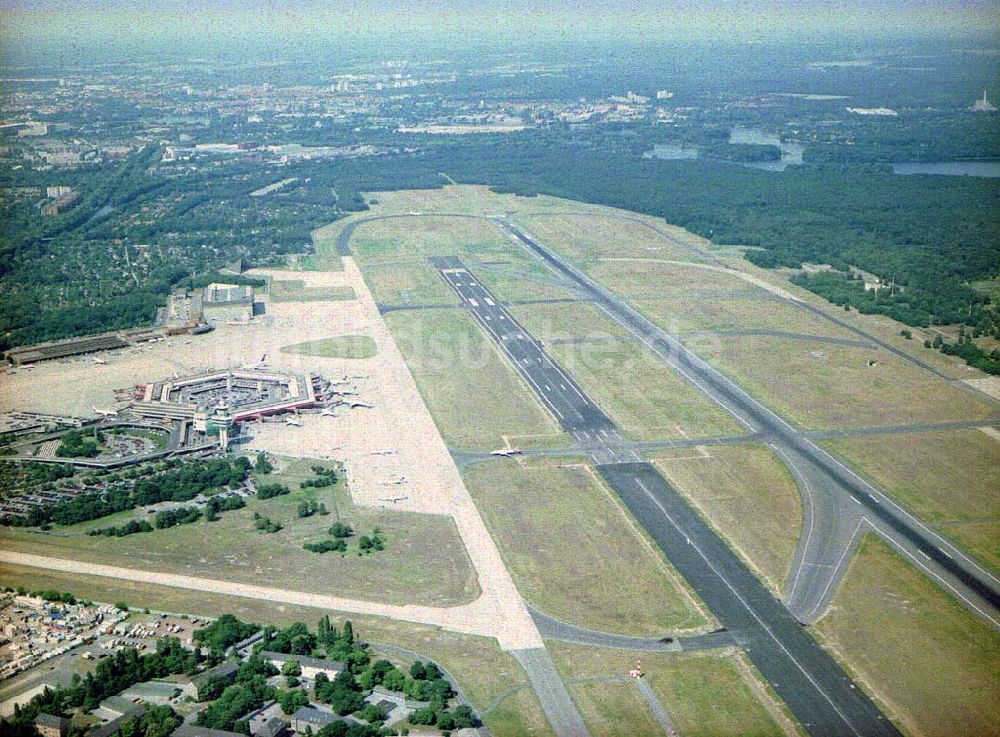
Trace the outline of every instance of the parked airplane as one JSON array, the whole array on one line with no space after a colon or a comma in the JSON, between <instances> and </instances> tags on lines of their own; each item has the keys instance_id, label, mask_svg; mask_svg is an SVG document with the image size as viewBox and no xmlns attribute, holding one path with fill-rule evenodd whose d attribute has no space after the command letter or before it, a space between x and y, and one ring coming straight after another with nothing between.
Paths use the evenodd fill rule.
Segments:
<instances>
[{"instance_id":1,"label":"parked airplane","mask_svg":"<svg viewBox=\"0 0 1000 737\"><path fill-rule=\"evenodd\" d=\"M92 357L92 361L96 364L105 365L109 362L108 361L102 358L98 357Z\"/></svg>"},{"instance_id":2,"label":"parked airplane","mask_svg":"<svg viewBox=\"0 0 1000 737\"><path fill-rule=\"evenodd\" d=\"M345 403L351 408L374 408L374 405L368 403L357 401L350 401Z\"/></svg>"},{"instance_id":3,"label":"parked airplane","mask_svg":"<svg viewBox=\"0 0 1000 737\"><path fill-rule=\"evenodd\" d=\"M320 412L321 416L332 417L336 417L336 414L333 408L325 408Z\"/></svg>"},{"instance_id":4,"label":"parked airplane","mask_svg":"<svg viewBox=\"0 0 1000 737\"><path fill-rule=\"evenodd\" d=\"M379 498L379 501L394 503L394 504L401 501L407 500L409 496L403 495L392 497Z\"/></svg>"},{"instance_id":5,"label":"parked airplane","mask_svg":"<svg viewBox=\"0 0 1000 737\"><path fill-rule=\"evenodd\" d=\"M500 449L491 451L490 455L495 456L499 456L508 457L521 454L523 451L517 448L510 449Z\"/></svg>"},{"instance_id":6,"label":"parked airplane","mask_svg":"<svg viewBox=\"0 0 1000 737\"><path fill-rule=\"evenodd\" d=\"M117 417L119 413L115 410L97 408L96 406L92 406L93 411L102 417Z\"/></svg>"},{"instance_id":7,"label":"parked airplane","mask_svg":"<svg viewBox=\"0 0 1000 737\"><path fill-rule=\"evenodd\" d=\"M370 453L370 455L394 455L399 452L396 450L381 450L375 451Z\"/></svg>"},{"instance_id":8,"label":"parked airplane","mask_svg":"<svg viewBox=\"0 0 1000 737\"><path fill-rule=\"evenodd\" d=\"M290 426L297 427L301 427L302 425L301 421L294 417L289 417L284 420L285 424Z\"/></svg>"}]
</instances>

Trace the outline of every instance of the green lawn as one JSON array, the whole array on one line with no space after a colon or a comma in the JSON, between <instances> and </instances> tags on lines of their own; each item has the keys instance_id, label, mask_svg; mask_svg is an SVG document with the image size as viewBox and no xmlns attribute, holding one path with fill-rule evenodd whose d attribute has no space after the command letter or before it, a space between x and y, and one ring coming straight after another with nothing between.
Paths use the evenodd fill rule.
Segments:
<instances>
[{"instance_id":1,"label":"green lawn","mask_svg":"<svg viewBox=\"0 0 1000 737\"><path fill-rule=\"evenodd\" d=\"M365 359L374 357L377 353L377 347L373 339L364 335L346 335L284 346L279 350L283 353L333 358L342 358Z\"/></svg>"},{"instance_id":2,"label":"green lawn","mask_svg":"<svg viewBox=\"0 0 1000 737\"><path fill-rule=\"evenodd\" d=\"M802 528L801 499L789 470L771 450L764 446L739 445L659 451L651 455L657 466L672 485L695 506L714 528L775 591L783 590Z\"/></svg>"},{"instance_id":3,"label":"green lawn","mask_svg":"<svg viewBox=\"0 0 1000 737\"><path fill-rule=\"evenodd\" d=\"M189 575L400 604L421 603L446 606L472 601L479 593L477 578L450 517L354 507L345 487L298 490L300 480L312 477L308 461L277 461L283 471L262 481L286 483L294 493L264 501L251 497L245 508L223 513L217 522L203 521L119 538L86 536L86 529L120 523L132 516L132 512L69 527L57 527L48 533L18 528L0 528L0 547L38 554ZM387 550L368 556L311 553L302 549L303 544L325 538L325 531L339 516L360 534L370 534L376 525L383 530ZM301 519L297 517L297 505L306 498L324 502L331 514ZM254 511L284 524L284 530L269 535L254 529ZM149 517L140 510L133 513L140 518Z\"/></svg>"},{"instance_id":4,"label":"green lawn","mask_svg":"<svg viewBox=\"0 0 1000 737\"><path fill-rule=\"evenodd\" d=\"M707 622L673 568L646 540L590 467L578 461L532 460L523 463L505 458L476 465L464 471L465 482L502 553L522 595L531 604L550 616L591 629L649 636L702 626Z\"/></svg>"},{"instance_id":5,"label":"green lawn","mask_svg":"<svg viewBox=\"0 0 1000 737\"><path fill-rule=\"evenodd\" d=\"M944 592L875 536L866 536L836 594L831 611L816 627L824 642L909 735L924 737L964 735L983 737L1000 734L1000 636Z\"/></svg>"},{"instance_id":6,"label":"green lawn","mask_svg":"<svg viewBox=\"0 0 1000 737\"><path fill-rule=\"evenodd\" d=\"M385 318L415 380L422 396L446 442L451 445L470 449L491 450L503 446L505 435L514 444L523 447L566 444L567 440L555 421L470 315L463 311L449 310L388 313Z\"/></svg>"},{"instance_id":7,"label":"green lawn","mask_svg":"<svg viewBox=\"0 0 1000 737\"><path fill-rule=\"evenodd\" d=\"M967 550L996 572L1000 570L1000 441L979 430L970 429L838 439L824 442L825 446L868 476L884 491L892 495L923 520Z\"/></svg>"}]
</instances>

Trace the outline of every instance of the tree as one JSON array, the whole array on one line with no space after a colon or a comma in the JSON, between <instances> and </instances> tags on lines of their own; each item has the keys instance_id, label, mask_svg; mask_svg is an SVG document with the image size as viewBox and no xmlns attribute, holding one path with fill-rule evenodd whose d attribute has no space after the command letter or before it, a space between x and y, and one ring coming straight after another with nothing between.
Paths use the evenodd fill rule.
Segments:
<instances>
[{"instance_id":1,"label":"tree","mask_svg":"<svg viewBox=\"0 0 1000 737\"><path fill-rule=\"evenodd\" d=\"M274 470L272 465L268 459L266 453L262 452L259 452L256 457L254 469L259 474L269 474Z\"/></svg>"}]
</instances>

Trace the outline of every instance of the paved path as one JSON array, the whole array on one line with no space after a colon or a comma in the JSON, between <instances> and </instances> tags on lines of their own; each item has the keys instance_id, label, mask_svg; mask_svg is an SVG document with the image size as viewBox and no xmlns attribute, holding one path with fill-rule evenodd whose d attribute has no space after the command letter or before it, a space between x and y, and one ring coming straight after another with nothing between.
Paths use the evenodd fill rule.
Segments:
<instances>
[{"instance_id":1,"label":"paved path","mask_svg":"<svg viewBox=\"0 0 1000 737\"><path fill-rule=\"evenodd\" d=\"M550 724L558 735L568 737L589 737L589 732L574 704L545 647L536 649L514 650L512 653L525 670L532 686L539 698L544 712Z\"/></svg>"},{"instance_id":2,"label":"paved path","mask_svg":"<svg viewBox=\"0 0 1000 737\"><path fill-rule=\"evenodd\" d=\"M542 636L547 640L554 640L584 645L649 652L689 652L733 646L737 644L738 638L731 632L724 630L697 635L674 637L642 637L613 634L586 629L551 617L540 612L529 605L529 610Z\"/></svg>"},{"instance_id":3,"label":"paved path","mask_svg":"<svg viewBox=\"0 0 1000 737\"><path fill-rule=\"evenodd\" d=\"M649 685L645 678L640 678L635 680L639 691L647 703L657 720L661 725L666 733L672 737L677 734L676 730L670 717Z\"/></svg>"}]
</instances>

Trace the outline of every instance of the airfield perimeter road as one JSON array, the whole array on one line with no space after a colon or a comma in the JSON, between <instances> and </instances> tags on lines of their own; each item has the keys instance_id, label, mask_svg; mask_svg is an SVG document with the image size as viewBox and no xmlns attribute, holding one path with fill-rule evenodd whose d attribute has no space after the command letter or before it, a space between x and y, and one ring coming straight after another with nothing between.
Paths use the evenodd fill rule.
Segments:
<instances>
[{"instance_id":1,"label":"airfield perimeter road","mask_svg":"<svg viewBox=\"0 0 1000 737\"><path fill-rule=\"evenodd\" d=\"M868 737L900 734L892 724L800 624L652 466L633 451L621 451L603 444L620 438L614 424L546 354L541 345L455 257L431 259L444 278L561 423L580 442L590 441L597 469L723 625L736 633L748 656L813 737L852 735Z\"/></svg>"},{"instance_id":2,"label":"airfield perimeter road","mask_svg":"<svg viewBox=\"0 0 1000 737\"><path fill-rule=\"evenodd\" d=\"M806 530L794 560L791 588L787 596L789 609L804 623L816 621L825 610L864 530L876 531L910 561L995 629L1000 629L1000 580L819 446L812 439L754 399L676 339L512 223L502 218L492 220L554 269L570 279L612 319L634 335L662 359L753 432L761 432L774 439L769 444L790 467L803 496Z\"/></svg>"}]
</instances>

